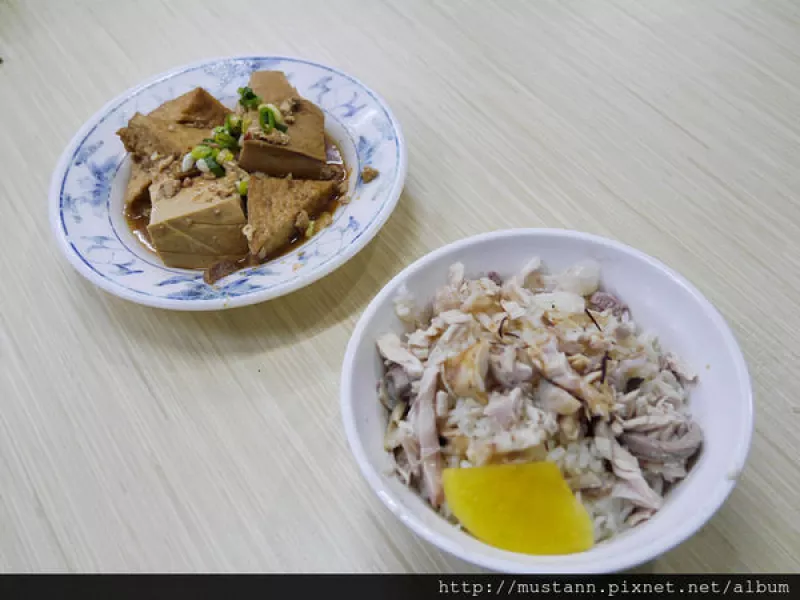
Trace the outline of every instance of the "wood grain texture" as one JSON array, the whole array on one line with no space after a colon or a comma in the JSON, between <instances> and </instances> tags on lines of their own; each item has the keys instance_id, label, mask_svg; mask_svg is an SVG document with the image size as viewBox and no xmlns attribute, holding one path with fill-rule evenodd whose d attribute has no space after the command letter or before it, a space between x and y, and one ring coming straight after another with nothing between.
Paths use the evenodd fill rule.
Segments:
<instances>
[{"instance_id":1,"label":"wood grain texture","mask_svg":"<svg viewBox=\"0 0 800 600\"><path fill-rule=\"evenodd\" d=\"M445 243L479 232L517 226L567 227L614 237L657 257L692 280L731 322L749 362L757 396L757 428L749 464L730 500L698 535L643 569L651 572L800 570L800 402L797 396L800 316L800 5L793 0L533 1L243 1L0 1L0 208L0 568L4 571L466 571L472 568L417 539L389 514L363 482L345 444L338 408L338 380L342 353L359 313L385 282L406 264ZM175 314L132 305L96 290L73 271L55 248L47 221L47 188L58 155L81 124L110 98L154 73L207 56L247 52L298 55L347 70L386 97L405 128L410 158L408 182L396 212L375 240L348 265L309 288L260 306L213 314Z\"/></svg>"}]
</instances>

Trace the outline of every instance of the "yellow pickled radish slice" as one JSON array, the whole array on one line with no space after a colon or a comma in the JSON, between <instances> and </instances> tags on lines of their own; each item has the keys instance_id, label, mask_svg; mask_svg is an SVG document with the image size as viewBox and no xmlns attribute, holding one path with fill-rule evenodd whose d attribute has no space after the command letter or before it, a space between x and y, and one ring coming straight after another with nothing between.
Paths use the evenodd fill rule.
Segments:
<instances>
[{"instance_id":1,"label":"yellow pickled radish slice","mask_svg":"<svg viewBox=\"0 0 800 600\"><path fill-rule=\"evenodd\" d=\"M446 468L443 473L443 487L449 508L465 529L482 541L498 548L516 552L539 555L569 554L586 550L594 546L592 520L585 508L573 494L557 466L548 462L533 463L497 465L467 468Z\"/></svg>"}]
</instances>

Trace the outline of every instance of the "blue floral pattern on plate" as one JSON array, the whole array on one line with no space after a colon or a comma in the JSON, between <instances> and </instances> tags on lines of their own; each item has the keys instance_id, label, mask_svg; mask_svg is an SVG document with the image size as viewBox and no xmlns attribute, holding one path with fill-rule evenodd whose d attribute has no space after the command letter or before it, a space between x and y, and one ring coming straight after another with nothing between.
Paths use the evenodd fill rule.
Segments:
<instances>
[{"instance_id":1,"label":"blue floral pattern on plate","mask_svg":"<svg viewBox=\"0 0 800 600\"><path fill-rule=\"evenodd\" d=\"M391 214L402 189L406 168L406 152L400 127L383 100L357 80L337 70L296 58L251 56L216 59L176 69L129 91L105 107L84 126L65 152L53 176L50 196L52 224L63 251L79 272L104 289L125 298L148 305L182 310L207 310L255 303L293 291L336 269L367 243ZM266 69L284 71L298 91L318 104L326 114L326 129L341 147L351 171L349 195L351 202L338 208L333 224L287 255L263 265L239 271L212 285L205 284L201 272L168 268L132 238L123 218L121 201L129 171L127 155L116 133L137 112L147 113L165 101L201 85L218 98L232 102L237 88L247 83L251 72ZM381 172L377 182L367 185L362 182L359 171L368 164Z\"/></svg>"}]
</instances>

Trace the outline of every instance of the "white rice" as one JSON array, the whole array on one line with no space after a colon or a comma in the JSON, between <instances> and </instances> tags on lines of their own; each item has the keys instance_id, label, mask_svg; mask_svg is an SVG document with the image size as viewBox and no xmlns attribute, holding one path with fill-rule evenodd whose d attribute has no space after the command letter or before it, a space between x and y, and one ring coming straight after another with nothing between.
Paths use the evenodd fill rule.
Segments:
<instances>
[{"instance_id":1,"label":"white rice","mask_svg":"<svg viewBox=\"0 0 800 600\"><path fill-rule=\"evenodd\" d=\"M441 469L547 460L556 464L593 519L596 541L604 540L651 517L660 507L668 487L685 477L703 436L689 415L687 386L696 378L676 356L663 352L654 333L639 331L626 305L610 294L600 291L600 269L594 262L583 262L559 274L548 274L536 257L520 273L503 281L496 275L467 279L463 264L452 265L447 283L436 291L431 305L420 307L405 287L395 300L396 315L409 327L405 336L383 335L377 342L388 372L381 390L381 400L396 411L387 428L386 447L396 460L398 474L445 517L454 520L443 498L440 481ZM427 387L424 372L437 371Z\"/></svg>"}]
</instances>

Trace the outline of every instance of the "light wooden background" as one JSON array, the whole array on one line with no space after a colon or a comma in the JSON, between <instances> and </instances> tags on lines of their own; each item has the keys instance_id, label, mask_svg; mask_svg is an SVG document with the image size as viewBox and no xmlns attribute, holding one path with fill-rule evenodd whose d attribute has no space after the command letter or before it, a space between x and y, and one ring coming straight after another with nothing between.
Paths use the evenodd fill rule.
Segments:
<instances>
[{"instance_id":1,"label":"light wooden background","mask_svg":"<svg viewBox=\"0 0 800 600\"><path fill-rule=\"evenodd\" d=\"M693 281L732 323L751 367L757 400L757 427L749 465L729 501L700 533L643 571L797 571L800 567L800 410L798 370L800 318L800 4L794 0L444 1L68 1L0 0L0 276L0 568L4 571L465 571L471 568L418 540L387 512L363 482L345 444L338 407L338 379L342 354L355 320L377 290L406 264L442 244L476 233L515 226L567 227L611 236L658 257ZM407 185L396 212L371 245L342 269L302 292L259 306L215 314L175 314L132 305L98 291L72 271L53 243L46 215L48 182L58 156L78 127L106 101L146 77L200 57L247 52L297 55L345 69L386 97L405 128L410 158Z\"/></svg>"}]
</instances>

